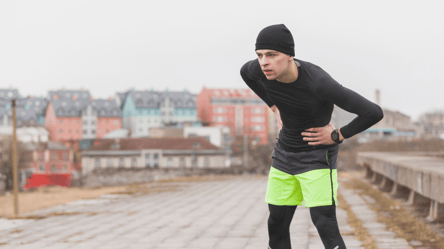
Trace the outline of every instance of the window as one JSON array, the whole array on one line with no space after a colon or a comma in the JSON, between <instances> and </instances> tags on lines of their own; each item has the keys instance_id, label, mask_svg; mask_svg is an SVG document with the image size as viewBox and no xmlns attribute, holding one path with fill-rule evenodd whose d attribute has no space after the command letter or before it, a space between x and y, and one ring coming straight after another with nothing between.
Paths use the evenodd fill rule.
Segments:
<instances>
[{"instance_id":1,"label":"window","mask_svg":"<svg viewBox=\"0 0 444 249\"><path fill-rule=\"evenodd\" d=\"M107 159L107 167L112 167L113 165L113 159L114 158L110 157Z\"/></svg>"},{"instance_id":2,"label":"window","mask_svg":"<svg viewBox=\"0 0 444 249\"><path fill-rule=\"evenodd\" d=\"M123 168L124 166L125 168L125 161L123 157L119 158L119 167Z\"/></svg>"},{"instance_id":3,"label":"window","mask_svg":"<svg viewBox=\"0 0 444 249\"><path fill-rule=\"evenodd\" d=\"M86 125L89 123L85 120L84 122L83 120L83 124Z\"/></svg>"},{"instance_id":4,"label":"window","mask_svg":"<svg viewBox=\"0 0 444 249\"><path fill-rule=\"evenodd\" d=\"M83 134L87 134L87 130L83 130Z\"/></svg>"},{"instance_id":5,"label":"window","mask_svg":"<svg viewBox=\"0 0 444 249\"><path fill-rule=\"evenodd\" d=\"M60 133L63 133L63 131L64 130L60 129Z\"/></svg>"},{"instance_id":6,"label":"window","mask_svg":"<svg viewBox=\"0 0 444 249\"><path fill-rule=\"evenodd\" d=\"M95 123L94 119L92 122L91 120L91 124L94 125Z\"/></svg>"},{"instance_id":7,"label":"window","mask_svg":"<svg viewBox=\"0 0 444 249\"><path fill-rule=\"evenodd\" d=\"M150 162L151 158L151 156L148 152L146 155L145 153L145 167L150 167L151 166Z\"/></svg>"},{"instance_id":8,"label":"window","mask_svg":"<svg viewBox=\"0 0 444 249\"><path fill-rule=\"evenodd\" d=\"M252 117L251 120L253 122L264 122L264 117L259 116L257 117Z\"/></svg>"},{"instance_id":9,"label":"window","mask_svg":"<svg viewBox=\"0 0 444 249\"><path fill-rule=\"evenodd\" d=\"M76 130L77 135L79 132L79 130Z\"/></svg>"},{"instance_id":10,"label":"window","mask_svg":"<svg viewBox=\"0 0 444 249\"><path fill-rule=\"evenodd\" d=\"M117 125L118 124L118 120L117 119L113 121L114 125Z\"/></svg>"},{"instance_id":11,"label":"window","mask_svg":"<svg viewBox=\"0 0 444 249\"><path fill-rule=\"evenodd\" d=\"M91 130L91 133L94 134L95 134L95 130Z\"/></svg>"},{"instance_id":12,"label":"window","mask_svg":"<svg viewBox=\"0 0 444 249\"><path fill-rule=\"evenodd\" d=\"M38 152L38 160L43 160L44 158L44 152Z\"/></svg>"},{"instance_id":13,"label":"window","mask_svg":"<svg viewBox=\"0 0 444 249\"><path fill-rule=\"evenodd\" d=\"M59 123L62 124L63 124L63 120L60 120Z\"/></svg>"},{"instance_id":14,"label":"window","mask_svg":"<svg viewBox=\"0 0 444 249\"><path fill-rule=\"evenodd\" d=\"M66 164L68 163L64 163L63 167L62 172L67 172L68 165Z\"/></svg>"},{"instance_id":15,"label":"window","mask_svg":"<svg viewBox=\"0 0 444 249\"><path fill-rule=\"evenodd\" d=\"M249 109L247 108L245 108L245 113L248 113L249 111Z\"/></svg>"},{"instance_id":16,"label":"window","mask_svg":"<svg viewBox=\"0 0 444 249\"><path fill-rule=\"evenodd\" d=\"M42 163L40 164L39 165L39 170L41 171L45 171L45 167L43 163Z\"/></svg>"},{"instance_id":17,"label":"window","mask_svg":"<svg viewBox=\"0 0 444 249\"><path fill-rule=\"evenodd\" d=\"M252 108L252 113L256 114L260 114L264 113L264 108Z\"/></svg>"},{"instance_id":18,"label":"window","mask_svg":"<svg viewBox=\"0 0 444 249\"><path fill-rule=\"evenodd\" d=\"M248 122L248 118L245 118L245 122Z\"/></svg>"},{"instance_id":19,"label":"window","mask_svg":"<svg viewBox=\"0 0 444 249\"><path fill-rule=\"evenodd\" d=\"M52 151L51 154L51 159L56 160L58 159L58 156L56 152L54 151Z\"/></svg>"},{"instance_id":20,"label":"window","mask_svg":"<svg viewBox=\"0 0 444 249\"><path fill-rule=\"evenodd\" d=\"M95 167L96 169L101 167L101 165L100 158L95 158Z\"/></svg>"},{"instance_id":21,"label":"window","mask_svg":"<svg viewBox=\"0 0 444 249\"><path fill-rule=\"evenodd\" d=\"M172 157L168 157L167 160L167 166L169 167L173 167L173 158Z\"/></svg>"},{"instance_id":22,"label":"window","mask_svg":"<svg viewBox=\"0 0 444 249\"><path fill-rule=\"evenodd\" d=\"M68 131L71 135L71 129L70 129Z\"/></svg>"},{"instance_id":23,"label":"window","mask_svg":"<svg viewBox=\"0 0 444 249\"><path fill-rule=\"evenodd\" d=\"M216 116L213 118L214 122L226 122L226 117L222 116Z\"/></svg>"},{"instance_id":24,"label":"window","mask_svg":"<svg viewBox=\"0 0 444 249\"><path fill-rule=\"evenodd\" d=\"M261 131L265 128L261 125L254 125L253 127L252 125L252 130L255 131Z\"/></svg>"},{"instance_id":25,"label":"window","mask_svg":"<svg viewBox=\"0 0 444 249\"><path fill-rule=\"evenodd\" d=\"M194 167L198 166L197 165L197 159L196 155L192 155L191 161L191 165Z\"/></svg>"},{"instance_id":26,"label":"window","mask_svg":"<svg viewBox=\"0 0 444 249\"><path fill-rule=\"evenodd\" d=\"M204 167L210 167L210 160L208 156L204 157Z\"/></svg>"},{"instance_id":27,"label":"window","mask_svg":"<svg viewBox=\"0 0 444 249\"><path fill-rule=\"evenodd\" d=\"M69 158L69 153L68 152L64 152L63 156L64 160L68 160Z\"/></svg>"},{"instance_id":28,"label":"window","mask_svg":"<svg viewBox=\"0 0 444 249\"><path fill-rule=\"evenodd\" d=\"M136 157L132 157L131 162L131 167L137 167L137 158Z\"/></svg>"},{"instance_id":29,"label":"window","mask_svg":"<svg viewBox=\"0 0 444 249\"><path fill-rule=\"evenodd\" d=\"M179 162L179 167L185 167L186 165L185 157L180 157Z\"/></svg>"},{"instance_id":30,"label":"window","mask_svg":"<svg viewBox=\"0 0 444 249\"><path fill-rule=\"evenodd\" d=\"M58 170L55 164L53 164L51 168L51 171L54 172L58 172Z\"/></svg>"},{"instance_id":31,"label":"window","mask_svg":"<svg viewBox=\"0 0 444 249\"><path fill-rule=\"evenodd\" d=\"M222 114L226 112L226 108L222 107L214 107L213 110L214 113L218 113Z\"/></svg>"},{"instance_id":32,"label":"window","mask_svg":"<svg viewBox=\"0 0 444 249\"><path fill-rule=\"evenodd\" d=\"M159 154L154 154L153 157L154 161L153 159L153 164L155 168L158 168L159 166Z\"/></svg>"}]
</instances>

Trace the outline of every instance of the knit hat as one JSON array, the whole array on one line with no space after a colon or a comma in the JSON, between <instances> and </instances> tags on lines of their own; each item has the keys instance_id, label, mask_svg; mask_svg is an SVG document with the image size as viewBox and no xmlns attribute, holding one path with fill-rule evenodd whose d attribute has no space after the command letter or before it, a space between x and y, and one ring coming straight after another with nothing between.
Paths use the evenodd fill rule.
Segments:
<instances>
[{"instance_id":1,"label":"knit hat","mask_svg":"<svg viewBox=\"0 0 444 249\"><path fill-rule=\"evenodd\" d=\"M274 50L293 56L295 55L294 50L294 42L292 34L284 24L278 24L276 25L272 25L265 28L261 30L256 40L256 50L263 49L269 49Z\"/></svg>"}]
</instances>

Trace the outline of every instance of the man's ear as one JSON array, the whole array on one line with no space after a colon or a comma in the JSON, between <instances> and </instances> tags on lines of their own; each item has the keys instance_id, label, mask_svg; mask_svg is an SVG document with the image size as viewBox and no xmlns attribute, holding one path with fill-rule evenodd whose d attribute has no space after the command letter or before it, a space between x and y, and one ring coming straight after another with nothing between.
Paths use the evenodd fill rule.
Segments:
<instances>
[{"instance_id":1,"label":"man's ear","mask_svg":"<svg viewBox=\"0 0 444 249\"><path fill-rule=\"evenodd\" d=\"M290 56L289 54L289 59L287 60L292 61L294 58L294 56Z\"/></svg>"}]
</instances>

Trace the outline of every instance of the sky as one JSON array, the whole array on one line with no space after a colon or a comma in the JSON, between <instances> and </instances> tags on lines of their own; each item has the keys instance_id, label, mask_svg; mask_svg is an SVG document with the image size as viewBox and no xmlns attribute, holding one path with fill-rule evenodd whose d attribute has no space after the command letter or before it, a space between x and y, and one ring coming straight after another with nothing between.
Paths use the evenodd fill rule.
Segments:
<instances>
[{"instance_id":1,"label":"sky","mask_svg":"<svg viewBox=\"0 0 444 249\"><path fill-rule=\"evenodd\" d=\"M49 90L68 89L87 89L94 98L109 98L120 92L133 88L137 90L181 91L186 90L197 94L204 88L247 88L239 75L240 67L246 62L256 58L254 47L257 35L266 26L283 23L290 29L295 41L295 58L310 62L319 66L329 73L335 80L370 100L375 102L375 89L381 90L381 107L407 114L414 120L422 113L444 108L442 97L444 93L443 75L444 57L444 19L441 14L443 7L440 1L379 0L369 1L338 0L286 1L237 0L213 1L148 1L79 0L73 1L37 1L1 0L0 5L0 88L16 88L24 96L47 96Z\"/></svg>"}]
</instances>

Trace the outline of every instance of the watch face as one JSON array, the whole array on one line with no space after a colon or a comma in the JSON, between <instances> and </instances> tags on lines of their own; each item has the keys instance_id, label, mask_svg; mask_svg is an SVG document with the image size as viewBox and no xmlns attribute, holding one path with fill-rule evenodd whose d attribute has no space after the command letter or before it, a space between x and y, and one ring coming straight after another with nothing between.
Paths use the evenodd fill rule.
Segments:
<instances>
[{"instance_id":1,"label":"watch face","mask_svg":"<svg viewBox=\"0 0 444 249\"><path fill-rule=\"evenodd\" d=\"M332 138L333 140L337 140L338 136L335 132L333 135L332 133Z\"/></svg>"}]
</instances>

